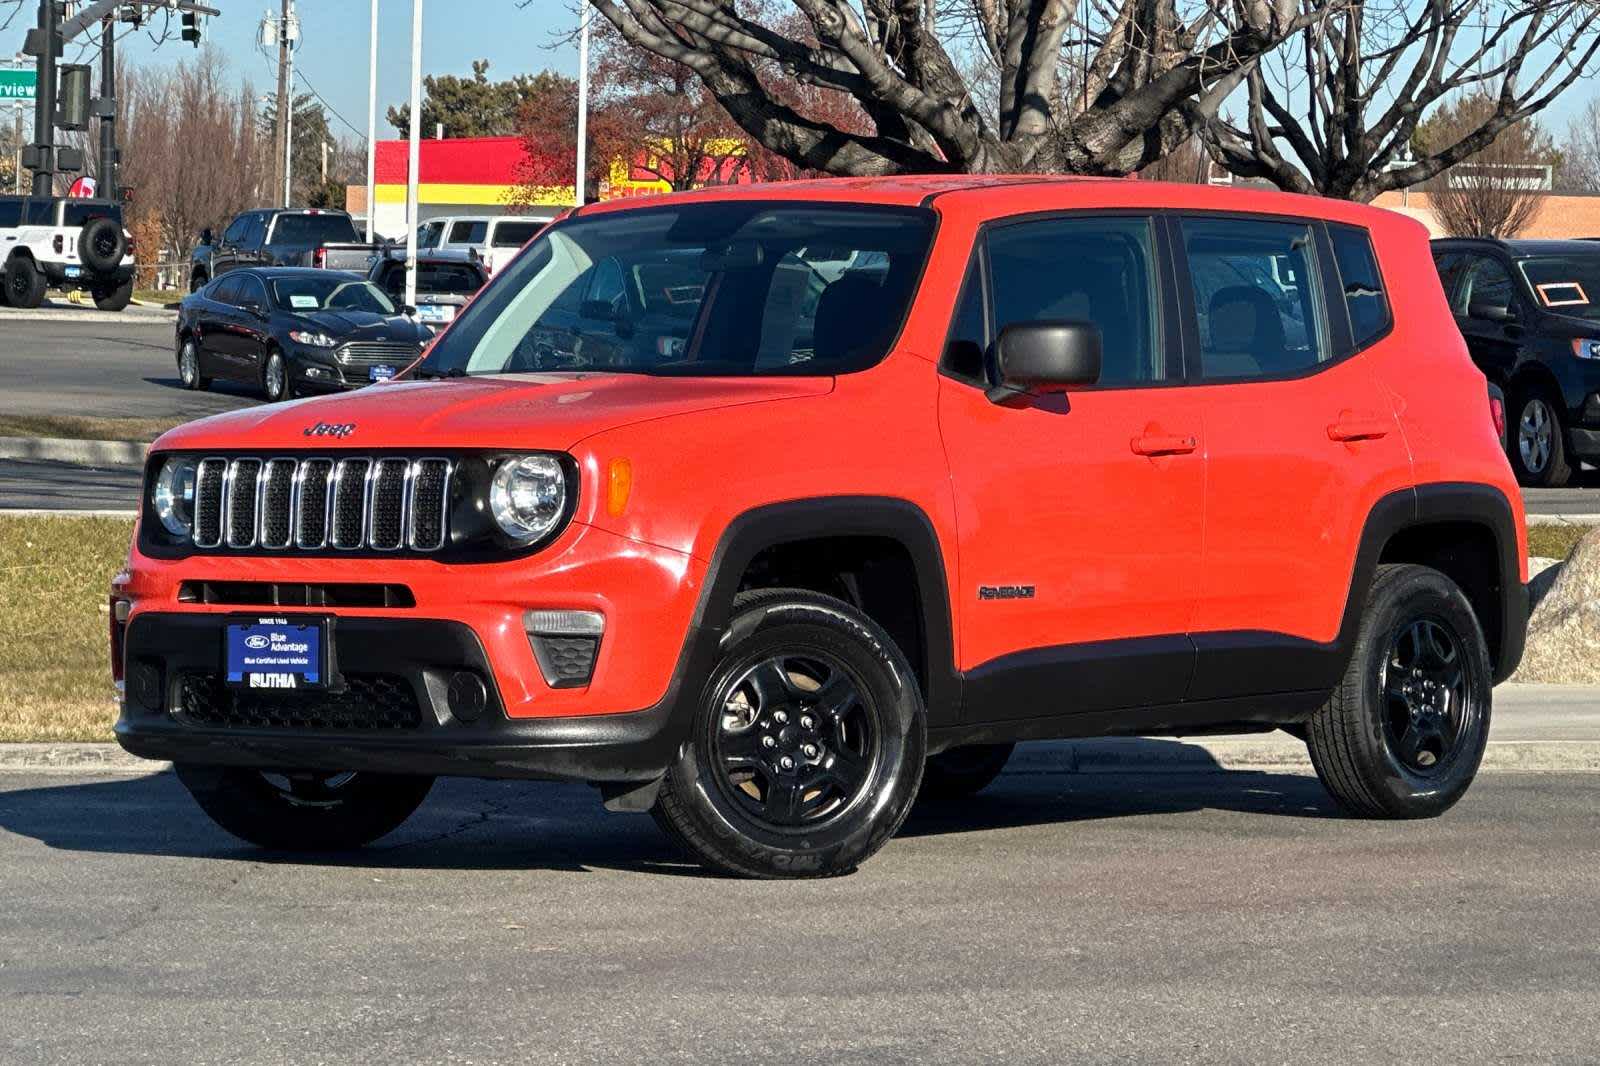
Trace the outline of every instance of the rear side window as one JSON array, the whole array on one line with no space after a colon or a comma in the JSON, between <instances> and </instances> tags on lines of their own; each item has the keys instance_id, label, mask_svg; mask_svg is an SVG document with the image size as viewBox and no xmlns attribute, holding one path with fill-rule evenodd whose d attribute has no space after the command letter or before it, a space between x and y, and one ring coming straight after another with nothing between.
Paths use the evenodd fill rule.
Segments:
<instances>
[{"instance_id":1,"label":"rear side window","mask_svg":"<svg viewBox=\"0 0 1600 1066\"><path fill-rule=\"evenodd\" d=\"M1466 261L1464 256L1453 252L1435 254L1435 265L1444 292L1453 310L1458 311L1455 298Z\"/></svg>"},{"instance_id":2,"label":"rear side window","mask_svg":"<svg viewBox=\"0 0 1600 1066\"><path fill-rule=\"evenodd\" d=\"M69 203L63 207L63 226L69 228L81 227L92 219L105 217L113 219L120 227L123 220L121 205Z\"/></svg>"},{"instance_id":3,"label":"rear side window","mask_svg":"<svg viewBox=\"0 0 1600 1066\"><path fill-rule=\"evenodd\" d=\"M460 221L453 224L450 230L448 240L451 243L481 244L486 240L487 222L481 221Z\"/></svg>"},{"instance_id":4,"label":"rear side window","mask_svg":"<svg viewBox=\"0 0 1600 1066\"><path fill-rule=\"evenodd\" d=\"M32 200L27 202L24 212L25 218L25 224L35 226L55 226L56 212L56 202L49 200Z\"/></svg>"},{"instance_id":5,"label":"rear side window","mask_svg":"<svg viewBox=\"0 0 1600 1066\"><path fill-rule=\"evenodd\" d=\"M496 229L492 241L493 248L519 248L532 238L542 226L542 222L508 222L500 224Z\"/></svg>"},{"instance_id":6,"label":"rear side window","mask_svg":"<svg viewBox=\"0 0 1600 1066\"><path fill-rule=\"evenodd\" d=\"M995 336L1012 324L1055 320L1086 321L1098 327L1102 336L1101 385L1122 386L1159 381L1169 376L1165 354L1158 342L1152 226L1146 218L1085 217L1044 220L1003 226L986 238Z\"/></svg>"},{"instance_id":7,"label":"rear side window","mask_svg":"<svg viewBox=\"0 0 1600 1066\"><path fill-rule=\"evenodd\" d=\"M1183 242L1193 288L1203 378L1209 380L1250 380L1289 376L1305 371L1328 359L1329 351L1311 227L1306 223L1255 219L1249 218L1189 218L1182 221Z\"/></svg>"},{"instance_id":8,"label":"rear side window","mask_svg":"<svg viewBox=\"0 0 1600 1066\"><path fill-rule=\"evenodd\" d=\"M1390 324L1390 311L1382 280L1368 233L1364 229L1340 225L1330 225L1329 232L1351 326L1353 343L1358 348L1364 347L1386 330Z\"/></svg>"}]
</instances>

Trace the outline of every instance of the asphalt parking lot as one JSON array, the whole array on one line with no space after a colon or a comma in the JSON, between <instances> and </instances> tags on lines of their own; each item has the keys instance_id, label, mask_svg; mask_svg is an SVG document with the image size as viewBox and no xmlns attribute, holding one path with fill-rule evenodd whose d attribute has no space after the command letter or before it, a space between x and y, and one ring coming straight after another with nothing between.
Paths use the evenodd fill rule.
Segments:
<instances>
[{"instance_id":1,"label":"asphalt parking lot","mask_svg":"<svg viewBox=\"0 0 1600 1066\"><path fill-rule=\"evenodd\" d=\"M565 785L445 781L408 825L370 850L311 862L247 849L205 823L171 774L134 777L0 776L0 945L0 1058L7 1062L516 1062L645 1061L1326 1063L1592 1061L1600 1032L1598 775L1499 774L1483 777L1461 805L1439 821L1376 824L1340 818L1313 777L1290 774L1074 775L1038 770L1008 773L988 792L960 807L918 810L900 837L855 876L822 882L752 883L711 878L682 863L647 817L604 814L592 789Z\"/></svg>"}]
</instances>

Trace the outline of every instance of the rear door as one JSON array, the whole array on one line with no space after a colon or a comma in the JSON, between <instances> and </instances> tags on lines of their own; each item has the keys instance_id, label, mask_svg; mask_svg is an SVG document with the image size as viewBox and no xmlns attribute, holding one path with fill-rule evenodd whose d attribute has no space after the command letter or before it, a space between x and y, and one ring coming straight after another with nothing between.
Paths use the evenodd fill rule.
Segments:
<instances>
[{"instance_id":1,"label":"rear door","mask_svg":"<svg viewBox=\"0 0 1600 1066\"><path fill-rule=\"evenodd\" d=\"M1289 218L1207 215L1174 218L1175 246L1180 249L1192 395L1203 405L1208 463L1204 531L1194 636L1198 656L1189 698L1199 700L1321 688L1339 664L1330 647L1340 630L1364 519L1382 494L1411 481L1409 457L1390 401L1358 353L1328 232L1321 223ZM1354 299L1374 284L1352 277ZM1382 335L1368 331L1362 343L1374 343Z\"/></svg>"},{"instance_id":2,"label":"rear door","mask_svg":"<svg viewBox=\"0 0 1600 1066\"><path fill-rule=\"evenodd\" d=\"M1187 687L1194 658L1188 637L1200 556L1205 464L1199 408L1185 388L1171 277L1156 221L1147 215L1076 215L991 225L981 238L953 325L940 387L939 422L952 474L958 534L959 662L968 679L964 716L968 721L1000 721L1178 702ZM1012 408L990 402L993 341L1008 325L1049 320L1089 321L1101 329L1104 355L1100 384Z\"/></svg>"}]
</instances>

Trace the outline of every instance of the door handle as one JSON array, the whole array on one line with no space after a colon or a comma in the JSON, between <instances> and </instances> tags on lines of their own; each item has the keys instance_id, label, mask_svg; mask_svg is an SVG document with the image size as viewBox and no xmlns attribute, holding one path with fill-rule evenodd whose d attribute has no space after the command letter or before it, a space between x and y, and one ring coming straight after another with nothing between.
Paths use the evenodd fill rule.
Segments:
<instances>
[{"instance_id":1,"label":"door handle","mask_svg":"<svg viewBox=\"0 0 1600 1066\"><path fill-rule=\"evenodd\" d=\"M1326 428L1330 440L1338 442L1349 442L1381 438L1387 435L1391 424L1390 420L1368 416L1358 416L1347 414Z\"/></svg>"},{"instance_id":2,"label":"door handle","mask_svg":"<svg viewBox=\"0 0 1600 1066\"><path fill-rule=\"evenodd\" d=\"M1130 442L1131 449L1135 454L1154 457L1164 455L1187 454L1194 452L1198 447L1197 437L1155 433L1136 436Z\"/></svg>"}]
</instances>

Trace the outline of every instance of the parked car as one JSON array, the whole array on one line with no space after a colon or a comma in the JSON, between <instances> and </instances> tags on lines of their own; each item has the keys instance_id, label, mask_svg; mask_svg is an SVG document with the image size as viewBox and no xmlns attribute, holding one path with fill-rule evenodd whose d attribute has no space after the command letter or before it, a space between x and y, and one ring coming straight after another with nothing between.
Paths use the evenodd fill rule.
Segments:
<instances>
[{"instance_id":1,"label":"parked car","mask_svg":"<svg viewBox=\"0 0 1600 1066\"><path fill-rule=\"evenodd\" d=\"M234 218L218 239L209 228L204 230L192 255L190 286L192 292L229 271L244 267L298 266L355 271L364 275L378 256L388 247L387 242L363 242L347 212L316 209L268 209L244 212Z\"/></svg>"},{"instance_id":2,"label":"parked car","mask_svg":"<svg viewBox=\"0 0 1600 1066\"><path fill-rule=\"evenodd\" d=\"M1485 392L1431 274L1427 234L1415 220L1350 202L1221 187L958 176L762 185L587 207L546 229L392 385L259 416L222 415L171 430L151 448L137 539L111 594L113 661L124 687L117 737L129 752L170 761L204 812L239 838L276 849L346 848L378 838L408 818L439 774L593 781L611 809L648 811L702 864L737 876L804 877L848 872L891 839L919 795L959 798L992 782L1018 741L1099 735L1287 729L1304 738L1321 781L1346 811L1374 819L1435 816L1459 801L1477 771L1489 730L1493 684L1517 667L1526 629L1526 534L1520 493L1483 409ZM631 308L665 296L693 326L670 352L616 341L622 300L581 315L604 272ZM565 367L543 367L540 337L558 306L581 311Z\"/></svg>"},{"instance_id":3,"label":"parked car","mask_svg":"<svg viewBox=\"0 0 1600 1066\"><path fill-rule=\"evenodd\" d=\"M436 250L419 254L415 300L416 316L419 322L436 332L448 325L460 310L488 281L487 271L474 252L462 253ZM405 251L397 248L376 260L368 275L368 280L381 289L397 304L404 303L406 284Z\"/></svg>"},{"instance_id":4,"label":"parked car","mask_svg":"<svg viewBox=\"0 0 1600 1066\"><path fill-rule=\"evenodd\" d=\"M135 275L134 241L123 225L122 204L100 199L53 198L0 195L0 307L39 308L49 289L89 291L98 309L116 312L125 309L131 301Z\"/></svg>"},{"instance_id":5,"label":"parked car","mask_svg":"<svg viewBox=\"0 0 1600 1066\"><path fill-rule=\"evenodd\" d=\"M1442 239L1433 241L1433 256L1458 326L1476 365L1505 392L1509 430L1508 455L1519 482L1531 486L1566 485L1578 461L1600 462L1600 246L1588 241Z\"/></svg>"},{"instance_id":6,"label":"parked car","mask_svg":"<svg viewBox=\"0 0 1600 1066\"><path fill-rule=\"evenodd\" d=\"M503 268L540 229L548 224L547 220L508 215L504 216L447 216L423 221L418 230L419 250L435 250L460 252L475 251L486 266L491 276Z\"/></svg>"},{"instance_id":7,"label":"parked car","mask_svg":"<svg viewBox=\"0 0 1600 1066\"><path fill-rule=\"evenodd\" d=\"M176 355L181 383L188 389L205 389L215 377L256 383L270 402L313 393L342 390L386 380L415 359L431 333L410 317L413 309L401 307L365 279L348 273L304 268L243 268L230 271L181 301L176 328Z\"/></svg>"}]
</instances>

